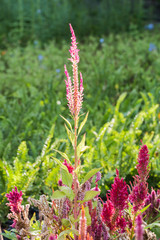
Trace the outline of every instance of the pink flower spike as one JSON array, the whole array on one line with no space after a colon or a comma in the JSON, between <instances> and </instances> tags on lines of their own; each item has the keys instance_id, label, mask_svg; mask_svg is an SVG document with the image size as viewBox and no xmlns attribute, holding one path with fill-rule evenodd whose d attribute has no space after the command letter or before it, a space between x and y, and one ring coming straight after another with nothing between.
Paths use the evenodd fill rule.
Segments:
<instances>
[{"instance_id":1,"label":"pink flower spike","mask_svg":"<svg viewBox=\"0 0 160 240\"><path fill-rule=\"evenodd\" d=\"M136 218L136 229L135 230L136 240L143 240L143 234L144 230L142 224L142 216L140 215L139 214Z\"/></svg>"},{"instance_id":2,"label":"pink flower spike","mask_svg":"<svg viewBox=\"0 0 160 240\"><path fill-rule=\"evenodd\" d=\"M77 64L79 61L79 54L78 56L79 49L78 51L77 46L76 37L74 31L71 24L69 24L72 37L70 38L72 39L71 46L69 51L71 55L71 58L69 59L73 64L74 60Z\"/></svg>"},{"instance_id":3,"label":"pink flower spike","mask_svg":"<svg viewBox=\"0 0 160 240\"><path fill-rule=\"evenodd\" d=\"M73 88L71 80L69 74L67 70L66 65L64 65L65 73L65 74L67 78L67 80L65 80L66 86L66 97L68 101L68 103L69 109L72 115L73 115L74 111L74 105L73 92Z\"/></svg>"},{"instance_id":4,"label":"pink flower spike","mask_svg":"<svg viewBox=\"0 0 160 240\"><path fill-rule=\"evenodd\" d=\"M83 79L81 71L80 74L80 94L82 94L84 89L83 86Z\"/></svg>"},{"instance_id":5,"label":"pink flower spike","mask_svg":"<svg viewBox=\"0 0 160 240\"><path fill-rule=\"evenodd\" d=\"M77 45L76 38L74 31L71 25L72 24L69 24L72 37L71 38L72 40L70 50L69 50L71 57L69 60L72 62L73 78L73 86L72 83L71 79L69 76L66 66L64 66L67 79L65 82L66 84L66 90L67 94L66 94L70 111L73 117L77 118L82 107L83 97L83 89L84 91L83 84L83 80L81 72L80 75L80 87L79 84L78 74L78 70L79 54L78 56L79 49L77 49Z\"/></svg>"}]
</instances>

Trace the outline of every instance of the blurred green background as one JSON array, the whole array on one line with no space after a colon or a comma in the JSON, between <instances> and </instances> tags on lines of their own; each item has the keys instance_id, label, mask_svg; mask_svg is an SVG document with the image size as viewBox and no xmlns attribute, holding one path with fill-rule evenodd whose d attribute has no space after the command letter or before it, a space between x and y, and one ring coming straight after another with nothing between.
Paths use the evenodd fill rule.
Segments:
<instances>
[{"instance_id":1,"label":"blurred green background","mask_svg":"<svg viewBox=\"0 0 160 240\"><path fill-rule=\"evenodd\" d=\"M84 83L84 100L82 113L89 111L89 117L83 133L86 132L86 143L90 148L84 154L81 160L83 165L82 178L91 168L102 167L102 179L100 183L101 196L104 197L115 176L115 169L119 168L120 176L125 178L128 184L136 172L135 168L141 139L148 146L150 155L150 170L149 187L160 188L160 109L159 105L160 93L160 27L159 23L160 1L122 0L83 0L78 2L74 0L1 0L0 15L0 144L0 205L0 221L4 221L7 211L5 207L5 194L16 186L25 193L25 201L29 195L38 198L41 193L52 195L52 188L56 188L59 177L59 169L55 162L51 159L51 155L63 159L54 149L64 151L74 163L73 152L65 131L64 122L60 114L72 122L67 106L64 70L64 64L66 64L71 76L71 67L69 61L70 34L68 22L72 24L79 43L80 55L79 70L83 73Z\"/></svg>"}]
</instances>

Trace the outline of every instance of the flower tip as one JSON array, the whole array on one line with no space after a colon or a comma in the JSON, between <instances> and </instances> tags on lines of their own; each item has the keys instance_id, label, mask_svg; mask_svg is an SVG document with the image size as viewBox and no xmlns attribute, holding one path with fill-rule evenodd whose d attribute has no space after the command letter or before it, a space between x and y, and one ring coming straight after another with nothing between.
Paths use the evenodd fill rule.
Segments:
<instances>
[{"instance_id":1,"label":"flower tip","mask_svg":"<svg viewBox=\"0 0 160 240\"><path fill-rule=\"evenodd\" d=\"M116 171L116 176L119 177L119 172L117 168Z\"/></svg>"}]
</instances>

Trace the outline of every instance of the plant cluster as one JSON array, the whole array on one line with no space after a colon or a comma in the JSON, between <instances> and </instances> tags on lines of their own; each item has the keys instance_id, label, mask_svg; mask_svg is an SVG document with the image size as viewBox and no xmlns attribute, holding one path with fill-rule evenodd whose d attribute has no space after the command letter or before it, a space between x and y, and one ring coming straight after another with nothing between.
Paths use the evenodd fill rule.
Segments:
<instances>
[{"instance_id":1,"label":"plant cluster","mask_svg":"<svg viewBox=\"0 0 160 240\"><path fill-rule=\"evenodd\" d=\"M100 190L98 184L101 179L100 168L91 170L81 179L81 175L83 172L82 155L89 148L85 144L85 133L80 141L78 138L87 120L88 113L80 124L80 111L82 107L83 97L83 80L81 72L79 84L78 70L79 56L77 47L76 36L70 24L72 39L70 50L73 74L73 82L65 65L66 81L66 95L70 112L74 122L73 128L69 120L62 117L66 123L65 127L73 148L74 161L72 162L66 153L55 150L64 158L63 162L54 156L49 156L60 166L60 177L58 181L58 190L53 191L52 198L48 199L46 195L41 195L39 200L29 197L28 202L38 208L39 212L39 221L33 216L30 220L28 214L30 205L22 206L22 191L18 192L17 187L6 195L11 213L7 216L13 219L13 224L14 230L11 232L7 232L3 235L13 239L25 240L29 239L36 240L44 239L52 240L59 239L92 240L99 240L126 239L130 240L155 239L160 236L159 230L155 233L150 231L151 228L160 227L159 220L160 214L160 198L159 189L156 193L153 189L149 195L148 185L147 181L149 176L149 157L148 148L143 142L139 151L136 168L138 173L134 178L133 184L127 185L123 178L120 178L119 172L116 168L116 176L110 190L106 195L108 199L104 202L99 198Z\"/></svg>"}]
</instances>

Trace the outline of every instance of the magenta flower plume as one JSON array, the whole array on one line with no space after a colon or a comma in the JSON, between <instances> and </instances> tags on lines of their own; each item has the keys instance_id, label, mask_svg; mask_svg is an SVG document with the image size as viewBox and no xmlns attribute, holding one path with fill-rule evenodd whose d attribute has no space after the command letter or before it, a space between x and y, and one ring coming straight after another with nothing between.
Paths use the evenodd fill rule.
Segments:
<instances>
[{"instance_id":1,"label":"magenta flower plume","mask_svg":"<svg viewBox=\"0 0 160 240\"><path fill-rule=\"evenodd\" d=\"M138 160L138 165L136 167L139 175L142 180L147 180L149 172L149 168L148 166L149 162L149 158L148 149L146 145L142 145L142 146L139 151Z\"/></svg>"},{"instance_id":2,"label":"magenta flower plume","mask_svg":"<svg viewBox=\"0 0 160 240\"><path fill-rule=\"evenodd\" d=\"M147 196L148 190L148 186L147 182L142 182L141 183L140 178L138 178L138 175L135 179L134 184L134 186L132 186L132 190L129 196L129 199L133 205L133 210L136 212L144 206L144 201Z\"/></svg>"},{"instance_id":3,"label":"magenta flower plume","mask_svg":"<svg viewBox=\"0 0 160 240\"><path fill-rule=\"evenodd\" d=\"M128 195L127 185L125 181L124 180L119 178L119 172L116 168L116 176L114 180L114 183L112 185L112 189L110 191L110 199L113 204L114 208L120 211L121 211L128 207L128 197L129 193Z\"/></svg>"},{"instance_id":4,"label":"magenta flower plume","mask_svg":"<svg viewBox=\"0 0 160 240\"><path fill-rule=\"evenodd\" d=\"M153 222L156 217L158 216L160 207L160 190L159 190L156 192L153 188L150 195L149 193L147 197L146 197L144 206L148 206L150 203L150 205L144 213L145 221Z\"/></svg>"},{"instance_id":5,"label":"magenta flower plume","mask_svg":"<svg viewBox=\"0 0 160 240\"><path fill-rule=\"evenodd\" d=\"M72 24L69 24L72 37L71 38L72 40L70 50L69 50L71 57L69 60L72 62L73 74L73 85L71 79L67 70L66 65L64 65L65 71L65 73L67 80L65 80L66 86L66 95L68 102L69 109L72 115L77 117L79 113L82 106L83 98L83 89L84 91L83 84L83 80L81 72L80 75L80 86L79 88L78 74L78 70L79 54L78 56L79 49L77 49L77 45L76 38L74 31L71 25Z\"/></svg>"},{"instance_id":6,"label":"magenta flower plume","mask_svg":"<svg viewBox=\"0 0 160 240\"><path fill-rule=\"evenodd\" d=\"M101 215L103 222L105 222L105 223L110 229L111 231L114 227L112 223L111 225L112 217L114 215L115 211L113 204L109 199L107 195L107 200L104 204L103 202L103 207Z\"/></svg>"},{"instance_id":7,"label":"magenta flower plume","mask_svg":"<svg viewBox=\"0 0 160 240\"><path fill-rule=\"evenodd\" d=\"M148 191L148 185L147 181L149 172L149 166L148 168L149 158L148 149L146 145L142 145L139 151L138 159L137 170L139 175L136 175L134 178L134 182L132 188L130 191L129 199L133 205L133 208L135 212L142 208L144 205L145 198L147 197Z\"/></svg>"},{"instance_id":8,"label":"magenta flower plume","mask_svg":"<svg viewBox=\"0 0 160 240\"><path fill-rule=\"evenodd\" d=\"M6 194L7 200L8 198L9 203L6 204L11 207L10 208L10 209L13 214L17 214L20 213L22 208L21 203L23 199L22 196L23 194L21 190L19 193L16 186L14 191L14 189L11 190L13 191L8 194Z\"/></svg>"},{"instance_id":9,"label":"magenta flower plume","mask_svg":"<svg viewBox=\"0 0 160 240\"><path fill-rule=\"evenodd\" d=\"M56 240L57 239L57 235L52 234L49 236L49 240Z\"/></svg>"},{"instance_id":10,"label":"magenta flower plume","mask_svg":"<svg viewBox=\"0 0 160 240\"><path fill-rule=\"evenodd\" d=\"M140 215L139 214L136 218L136 225L135 234L136 238L134 239L139 240L143 240L143 233L144 231L142 223L142 216Z\"/></svg>"},{"instance_id":11,"label":"magenta flower plume","mask_svg":"<svg viewBox=\"0 0 160 240\"><path fill-rule=\"evenodd\" d=\"M67 168L69 172L69 173L73 173L74 168L73 167L73 166L68 163L67 164L67 160L65 158L63 163Z\"/></svg>"}]
</instances>

